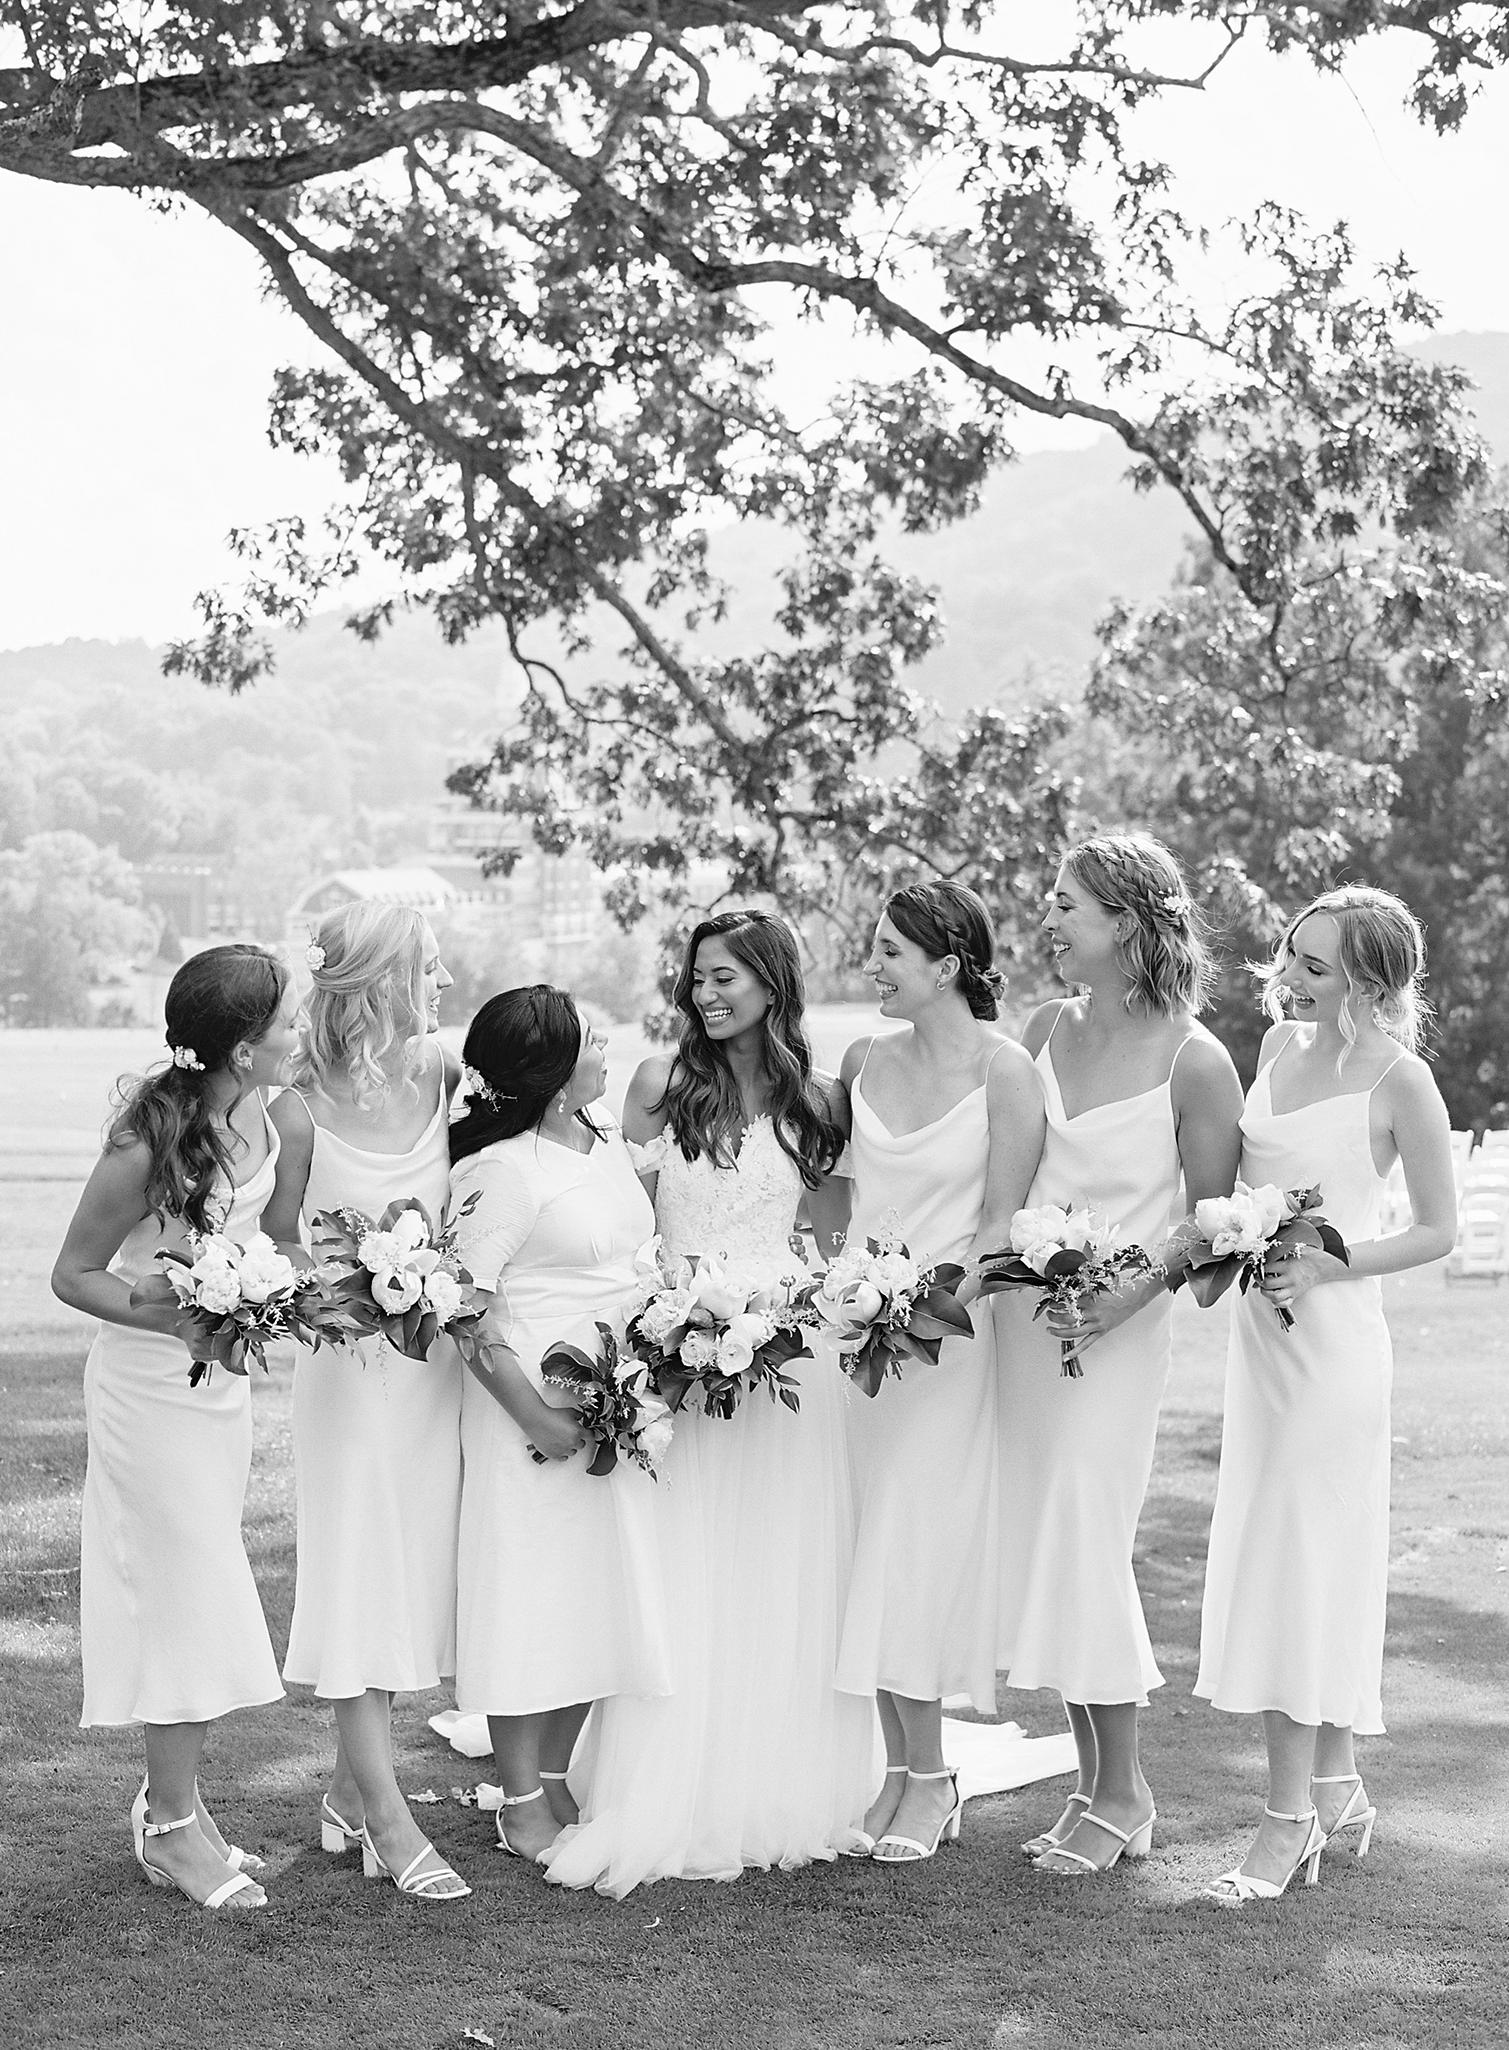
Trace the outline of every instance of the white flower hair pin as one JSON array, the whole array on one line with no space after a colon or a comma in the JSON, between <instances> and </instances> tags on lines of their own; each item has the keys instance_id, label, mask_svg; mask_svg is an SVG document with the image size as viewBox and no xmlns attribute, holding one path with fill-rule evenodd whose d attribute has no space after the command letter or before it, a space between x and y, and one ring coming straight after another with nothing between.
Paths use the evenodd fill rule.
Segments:
<instances>
[{"instance_id":1,"label":"white flower hair pin","mask_svg":"<svg viewBox=\"0 0 1509 2050\"><path fill-rule=\"evenodd\" d=\"M489 1109L497 1110L504 1099L486 1081L475 1067L468 1065L463 1068L463 1077L468 1097L482 1101Z\"/></svg>"},{"instance_id":2,"label":"white flower hair pin","mask_svg":"<svg viewBox=\"0 0 1509 2050\"><path fill-rule=\"evenodd\" d=\"M304 958L311 970L317 971L323 968L327 958L326 951L318 942L311 940L305 950Z\"/></svg>"},{"instance_id":3,"label":"white flower hair pin","mask_svg":"<svg viewBox=\"0 0 1509 2050\"><path fill-rule=\"evenodd\" d=\"M184 1044L170 1046L171 1062L176 1068L198 1072L204 1072L204 1063L200 1060L192 1047Z\"/></svg>"},{"instance_id":4,"label":"white flower hair pin","mask_svg":"<svg viewBox=\"0 0 1509 2050\"><path fill-rule=\"evenodd\" d=\"M1174 892L1164 896L1161 900L1162 906L1169 916L1176 918L1186 916L1192 910L1192 903L1188 896L1181 892Z\"/></svg>"}]
</instances>

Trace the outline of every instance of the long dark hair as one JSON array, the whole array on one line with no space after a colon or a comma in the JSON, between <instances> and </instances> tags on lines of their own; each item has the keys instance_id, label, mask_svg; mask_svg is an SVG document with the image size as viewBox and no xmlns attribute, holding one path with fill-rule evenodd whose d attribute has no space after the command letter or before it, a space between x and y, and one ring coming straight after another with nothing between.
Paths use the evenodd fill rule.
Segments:
<instances>
[{"instance_id":1,"label":"long dark hair","mask_svg":"<svg viewBox=\"0 0 1509 2050\"><path fill-rule=\"evenodd\" d=\"M982 1020L995 1021L1006 980L994 965L996 934L984 901L971 888L947 880L906 886L891 895L882 908L896 930L936 961L952 955L960 962L956 984L972 1015Z\"/></svg>"},{"instance_id":2,"label":"long dark hair","mask_svg":"<svg viewBox=\"0 0 1509 2050\"><path fill-rule=\"evenodd\" d=\"M811 1050L803 1021L805 989L796 937L783 921L758 909L721 913L698 924L691 933L673 991L673 1002L682 1015L677 1055L657 1111L665 1110L673 1137L684 1157L691 1161L705 1150L717 1166L732 1166L745 1119L737 1084L715 1041L710 1040L691 995L697 952L705 939L716 938L759 979L771 998L763 1021L762 1068L769 1086L772 1119L778 1143L797 1167L807 1188L815 1188L837 1160L844 1140L814 1075Z\"/></svg>"},{"instance_id":3,"label":"long dark hair","mask_svg":"<svg viewBox=\"0 0 1509 2050\"><path fill-rule=\"evenodd\" d=\"M264 948L249 944L226 944L192 955L175 973L165 999L166 1040L178 1059L142 1077L121 1079L106 1144L123 1148L139 1141L149 1149L146 1201L159 1218L174 1216L201 1233L217 1227L209 1205L230 1175L238 1141L214 1121L207 1086L212 1076L225 1068L236 1044L259 1041L275 1021L289 980L286 967Z\"/></svg>"},{"instance_id":4,"label":"long dark hair","mask_svg":"<svg viewBox=\"0 0 1509 2050\"><path fill-rule=\"evenodd\" d=\"M474 1086L463 1115L448 1129L451 1163L536 1126L554 1097L568 1084L582 1053L582 1020L571 994L543 983L496 993L481 1006L468 1027L463 1049L463 1062L484 1085L480 1092ZM591 1131L598 1129L581 1109L576 1119Z\"/></svg>"}]
</instances>

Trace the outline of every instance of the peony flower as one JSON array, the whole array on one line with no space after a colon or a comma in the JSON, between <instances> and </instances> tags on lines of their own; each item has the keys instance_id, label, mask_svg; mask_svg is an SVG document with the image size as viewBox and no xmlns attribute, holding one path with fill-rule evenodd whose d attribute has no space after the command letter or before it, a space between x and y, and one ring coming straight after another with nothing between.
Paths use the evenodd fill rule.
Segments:
<instances>
[{"instance_id":1,"label":"peony flower","mask_svg":"<svg viewBox=\"0 0 1509 2050\"><path fill-rule=\"evenodd\" d=\"M438 1267L425 1277L423 1285L423 1299L426 1307L433 1311L442 1325L449 1323L463 1306L465 1294L462 1284L443 1267Z\"/></svg>"},{"instance_id":2,"label":"peony flower","mask_svg":"<svg viewBox=\"0 0 1509 2050\"><path fill-rule=\"evenodd\" d=\"M875 1263L875 1279L894 1296L910 1296L920 1287L921 1270L917 1262L908 1255L898 1250L883 1253Z\"/></svg>"},{"instance_id":3,"label":"peony flower","mask_svg":"<svg viewBox=\"0 0 1509 2050\"><path fill-rule=\"evenodd\" d=\"M373 1273L371 1292L380 1309L389 1314L403 1313L419 1300L424 1283L422 1275L410 1269L393 1268Z\"/></svg>"},{"instance_id":4,"label":"peony flower","mask_svg":"<svg viewBox=\"0 0 1509 2050\"><path fill-rule=\"evenodd\" d=\"M295 1272L292 1262L278 1251L275 1242L266 1234L258 1232L249 1240L243 1252L240 1265L240 1283L243 1296L251 1302L262 1303L291 1289L295 1280Z\"/></svg>"},{"instance_id":5,"label":"peony flower","mask_svg":"<svg viewBox=\"0 0 1509 2050\"><path fill-rule=\"evenodd\" d=\"M1283 1192L1268 1184L1256 1189L1238 1181L1230 1198L1205 1199L1195 1205L1195 1220L1199 1231L1209 1240L1216 1257L1260 1256L1289 1210Z\"/></svg>"},{"instance_id":6,"label":"peony flower","mask_svg":"<svg viewBox=\"0 0 1509 2050\"><path fill-rule=\"evenodd\" d=\"M677 1331L684 1329L690 1318L694 1305L691 1289L671 1289L654 1296L639 1314L639 1327L646 1339L656 1346L665 1347Z\"/></svg>"},{"instance_id":7,"label":"peony flower","mask_svg":"<svg viewBox=\"0 0 1509 2050\"><path fill-rule=\"evenodd\" d=\"M198 1306L212 1313L218 1314L234 1310L242 1299L241 1283L234 1271L227 1268L217 1268L196 1279L195 1295Z\"/></svg>"},{"instance_id":8,"label":"peony flower","mask_svg":"<svg viewBox=\"0 0 1509 2050\"><path fill-rule=\"evenodd\" d=\"M311 939L305 950L305 960L311 971L317 972L325 966L326 960L326 950L317 942Z\"/></svg>"}]
</instances>

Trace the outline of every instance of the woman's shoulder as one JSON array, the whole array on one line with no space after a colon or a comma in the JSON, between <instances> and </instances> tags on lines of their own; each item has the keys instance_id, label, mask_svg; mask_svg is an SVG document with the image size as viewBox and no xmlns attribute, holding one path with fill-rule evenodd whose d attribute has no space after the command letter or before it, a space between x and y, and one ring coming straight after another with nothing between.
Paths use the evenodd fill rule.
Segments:
<instances>
[{"instance_id":1,"label":"woman's shoulder","mask_svg":"<svg viewBox=\"0 0 1509 2050\"><path fill-rule=\"evenodd\" d=\"M1185 1090L1208 1091L1213 1088L1240 1091L1235 1064L1224 1043L1196 1018L1189 1016L1182 1021L1183 1029L1175 1034L1170 1074L1170 1081L1176 1095Z\"/></svg>"},{"instance_id":2,"label":"woman's shoulder","mask_svg":"<svg viewBox=\"0 0 1509 2050\"><path fill-rule=\"evenodd\" d=\"M1021 1043L1030 1059L1039 1052L1061 1017L1075 1018L1079 1013L1079 1000L1071 997L1055 997L1038 1004L1028 1015L1022 1026Z\"/></svg>"},{"instance_id":3,"label":"woman's shoulder","mask_svg":"<svg viewBox=\"0 0 1509 2050\"><path fill-rule=\"evenodd\" d=\"M1403 1047L1394 1054L1375 1085L1379 1093L1391 1107L1434 1111L1438 1105L1445 1116L1444 1101L1430 1063L1419 1053Z\"/></svg>"}]
</instances>

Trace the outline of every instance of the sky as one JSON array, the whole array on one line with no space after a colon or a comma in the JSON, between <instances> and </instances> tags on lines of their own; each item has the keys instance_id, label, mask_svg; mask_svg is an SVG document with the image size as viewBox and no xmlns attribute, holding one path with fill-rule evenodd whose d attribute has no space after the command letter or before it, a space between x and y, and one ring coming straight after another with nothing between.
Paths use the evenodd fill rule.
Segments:
<instances>
[{"instance_id":1,"label":"sky","mask_svg":"<svg viewBox=\"0 0 1509 2050\"><path fill-rule=\"evenodd\" d=\"M186 209L165 214L128 195L53 187L0 172L0 241L9 302L0 321L0 650L77 637L160 640L194 631L193 593L235 575L225 535L287 512L316 515L335 493L331 468L269 448L265 431L267 391L280 362L316 360L317 345L262 295L255 260L228 232ZM1343 77L1321 78L1299 63L1244 52L1200 94L1169 95L1141 140L1175 167L1175 200L1212 223L1267 197L1295 206L1318 225L1348 219L1365 255L1382 262L1403 249L1441 310L1442 331L1509 330L1509 271L1499 210L1509 183L1509 77L1491 80L1458 136L1438 139L1401 108L1411 68L1408 40L1392 37L1352 62ZM804 326L781 345L782 378L806 378L815 367L813 330ZM1062 445L1066 435L1047 422L1023 422L1021 448Z\"/></svg>"}]
</instances>

